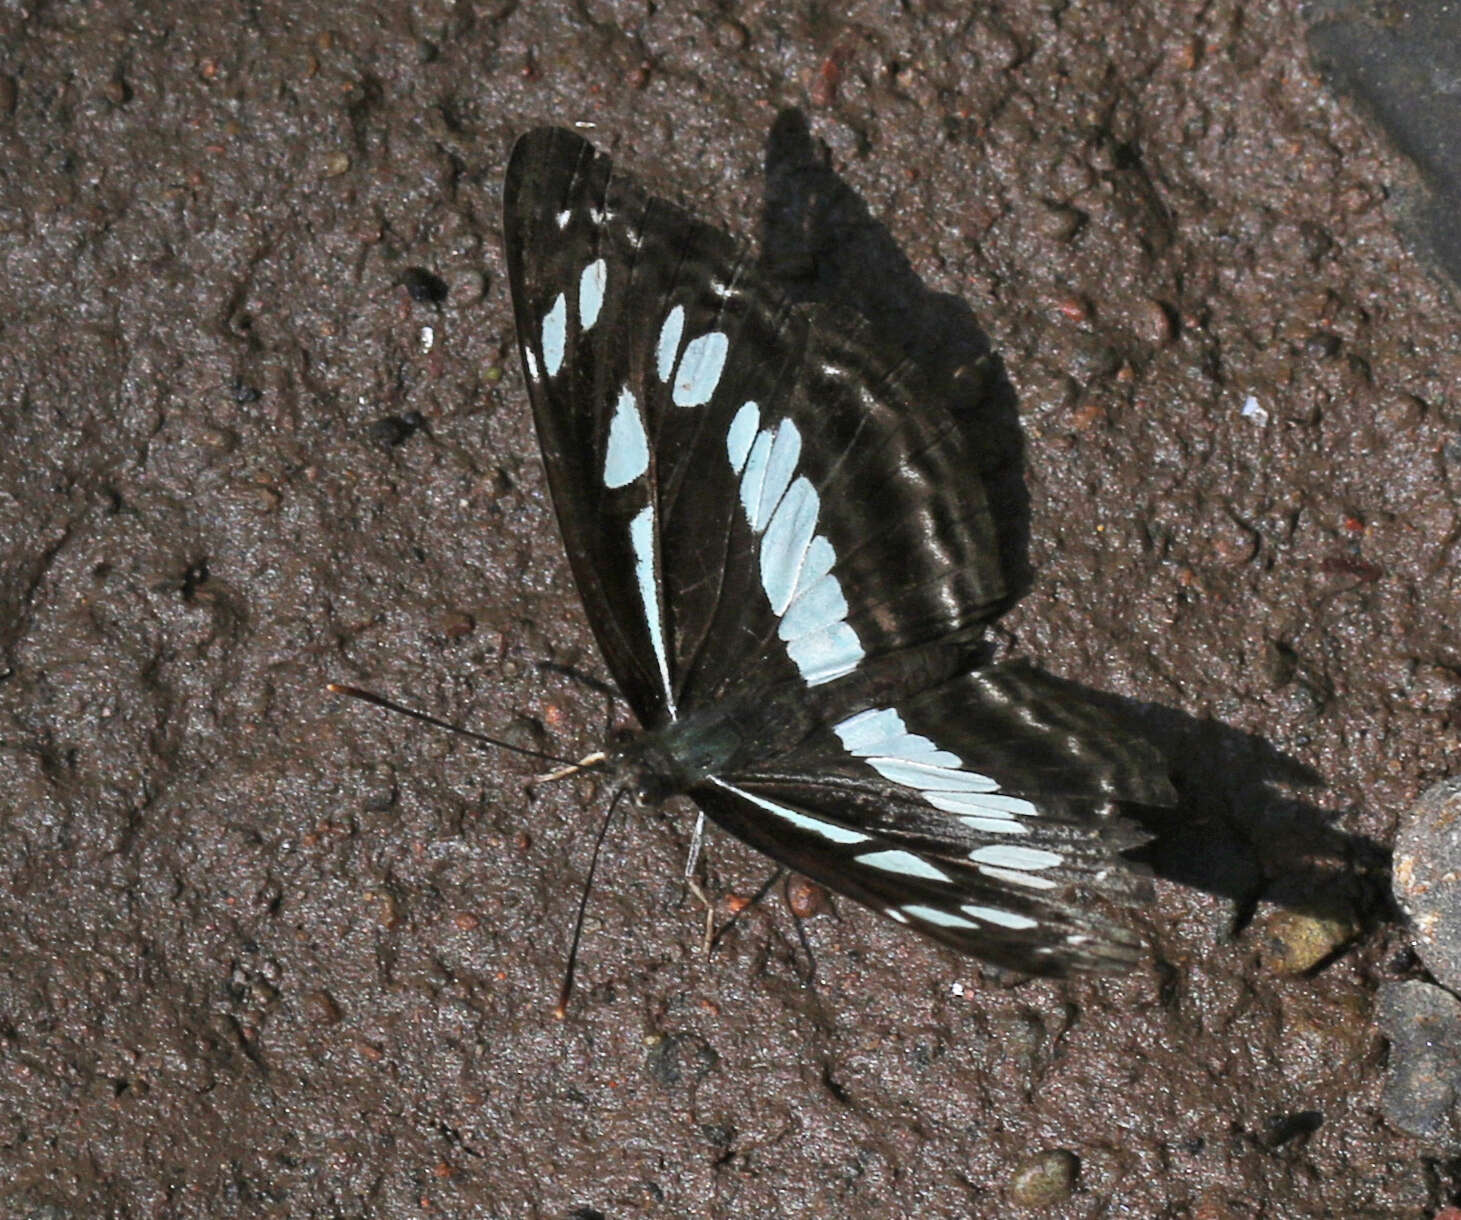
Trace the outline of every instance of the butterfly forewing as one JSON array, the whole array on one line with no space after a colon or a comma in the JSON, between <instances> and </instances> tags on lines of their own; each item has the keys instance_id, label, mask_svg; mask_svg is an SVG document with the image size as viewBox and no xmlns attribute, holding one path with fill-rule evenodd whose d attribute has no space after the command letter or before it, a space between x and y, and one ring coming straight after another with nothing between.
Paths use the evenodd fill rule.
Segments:
<instances>
[{"instance_id":1,"label":"butterfly forewing","mask_svg":"<svg viewBox=\"0 0 1461 1220\"><path fill-rule=\"evenodd\" d=\"M514 153L506 185L507 240L520 340L552 490L577 580L606 658L640 717L651 728L680 706L704 706L747 684L805 689L824 686L893 652L974 636L1004 592L982 488L950 414L920 384L915 370L874 343L861 319L791 306L755 272L749 256L726 235L641 192L576 135L551 129L523 137ZM583 309L584 284L592 285L592 309Z\"/></svg>"},{"instance_id":2,"label":"butterfly forewing","mask_svg":"<svg viewBox=\"0 0 1461 1220\"><path fill-rule=\"evenodd\" d=\"M1009 672L965 674L980 631L1005 596L991 524L973 459L949 409L861 320L824 307L791 307L733 239L642 191L576 134L548 128L525 135L514 149L505 184L506 246L519 338L549 482L576 581L608 666L642 722L675 758L719 758L689 791L715 821L773 857L936 938L1003 964L1050 973L1126 960L1133 939L1081 903L1088 891L1126 902L1134 891L1114 852L1129 841L1108 813L1110 799L1165 800L1159 765L1093 709Z\"/></svg>"}]
</instances>

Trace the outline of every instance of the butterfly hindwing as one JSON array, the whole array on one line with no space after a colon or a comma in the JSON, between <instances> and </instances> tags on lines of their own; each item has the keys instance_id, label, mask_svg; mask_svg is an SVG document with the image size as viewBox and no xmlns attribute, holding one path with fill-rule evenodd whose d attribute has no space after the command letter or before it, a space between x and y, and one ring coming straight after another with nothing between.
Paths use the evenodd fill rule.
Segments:
<instances>
[{"instance_id":1,"label":"butterfly hindwing","mask_svg":"<svg viewBox=\"0 0 1461 1220\"><path fill-rule=\"evenodd\" d=\"M1113 801L1168 804L1173 796L1153 750L1116 727L1109 714L1068 686L1021 664L987 666L891 705L870 707L820 729L781 755L708 782L693 793L716 821L776 860L941 941L1007 967L1048 974L1109 967L1131 961L1141 942L1091 903L1124 906L1147 896L1146 882L1117 855L1143 841L1140 832L1115 813Z\"/></svg>"}]
</instances>

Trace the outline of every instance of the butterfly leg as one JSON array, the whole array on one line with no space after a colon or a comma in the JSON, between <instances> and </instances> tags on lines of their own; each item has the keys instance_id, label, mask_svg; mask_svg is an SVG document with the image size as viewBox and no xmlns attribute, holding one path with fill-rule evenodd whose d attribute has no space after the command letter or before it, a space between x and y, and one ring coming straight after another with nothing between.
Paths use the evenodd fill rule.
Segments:
<instances>
[{"instance_id":1,"label":"butterfly leg","mask_svg":"<svg viewBox=\"0 0 1461 1220\"><path fill-rule=\"evenodd\" d=\"M707 956L710 950L714 925L714 905L694 876L703 848L705 817L704 813L699 813L692 834L691 841L684 868L683 881L684 888L704 907L706 914L706 927L703 945L703 951Z\"/></svg>"},{"instance_id":2,"label":"butterfly leg","mask_svg":"<svg viewBox=\"0 0 1461 1220\"><path fill-rule=\"evenodd\" d=\"M693 878L703 846L705 816L703 812L697 814L697 820L692 833L691 842L684 869L684 881L687 888L694 887Z\"/></svg>"}]
</instances>

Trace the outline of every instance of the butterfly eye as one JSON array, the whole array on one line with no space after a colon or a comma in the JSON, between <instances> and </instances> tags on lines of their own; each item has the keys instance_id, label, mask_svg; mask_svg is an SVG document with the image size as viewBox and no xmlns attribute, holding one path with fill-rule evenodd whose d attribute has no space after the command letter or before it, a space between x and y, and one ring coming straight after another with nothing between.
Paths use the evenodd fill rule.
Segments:
<instances>
[{"instance_id":1,"label":"butterfly eye","mask_svg":"<svg viewBox=\"0 0 1461 1220\"><path fill-rule=\"evenodd\" d=\"M636 804L645 807L652 807L663 803L674 791L671 785L660 775L645 773L637 779L632 790L632 797Z\"/></svg>"}]
</instances>

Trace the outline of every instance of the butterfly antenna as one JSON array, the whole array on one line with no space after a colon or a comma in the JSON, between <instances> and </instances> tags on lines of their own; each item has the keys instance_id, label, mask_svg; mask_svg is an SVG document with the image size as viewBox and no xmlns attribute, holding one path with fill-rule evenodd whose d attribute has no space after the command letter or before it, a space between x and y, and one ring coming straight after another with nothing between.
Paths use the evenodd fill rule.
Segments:
<instances>
[{"instance_id":1,"label":"butterfly antenna","mask_svg":"<svg viewBox=\"0 0 1461 1220\"><path fill-rule=\"evenodd\" d=\"M621 800L629 789L622 787L615 792L597 834L587 874L580 897L578 910L567 959L564 977L553 1015L560 1021L566 1018L567 1006L572 991L577 955L584 923L586 907L602 845L612 818Z\"/></svg>"},{"instance_id":2,"label":"butterfly antenna","mask_svg":"<svg viewBox=\"0 0 1461 1220\"><path fill-rule=\"evenodd\" d=\"M593 755L576 763L560 756L514 744L501 739L467 729L429 714L405 706L378 694L349 684L330 683L326 686L330 692L355 698L382 708L446 730L485 745L563 765L565 774L590 766L603 758L601 753L597 759Z\"/></svg>"}]
</instances>

